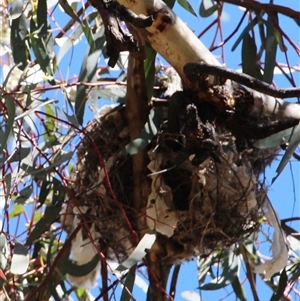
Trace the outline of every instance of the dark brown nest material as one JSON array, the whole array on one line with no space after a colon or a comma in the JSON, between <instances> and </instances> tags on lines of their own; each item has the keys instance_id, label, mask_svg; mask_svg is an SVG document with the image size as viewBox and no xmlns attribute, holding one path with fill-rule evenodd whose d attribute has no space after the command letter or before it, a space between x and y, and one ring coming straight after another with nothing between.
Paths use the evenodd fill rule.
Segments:
<instances>
[{"instance_id":1,"label":"dark brown nest material","mask_svg":"<svg viewBox=\"0 0 300 301\"><path fill-rule=\"evenodd\" d=\"M97 247L107 256L121 262L130 255L136 245L133 230L136 230L136 218L144 214L148 227L167 237L183 250L174 260L189 258L194 255L204 254L220 247L226 247L241 240L257 230L258 221L262 214L260 209L265 193L261 186L253 169L253 153L248 149L237 151L235 137L229 132L209 121L204 123L200 120L197 108L190 102L185 107L176 125L165 122L148 147L149 162L148 169L151 190L146 208L141 212L137 212L131 205L133 194L132 164L130 155L123 156L119 154L129 141L129 132L126 122L124 109L109 112L107 107L101 109L101 116L89 124L78 148L78 160L74 170L70 187L67 224L70 230L76 228L81 222L83 226L73 242L72 249L73 260L79 265L89 262L96 252ZM82 285L81 280L75 280L76 285ZM91 247L91 239L94 247Z\"/></svg>"}]
</instances>

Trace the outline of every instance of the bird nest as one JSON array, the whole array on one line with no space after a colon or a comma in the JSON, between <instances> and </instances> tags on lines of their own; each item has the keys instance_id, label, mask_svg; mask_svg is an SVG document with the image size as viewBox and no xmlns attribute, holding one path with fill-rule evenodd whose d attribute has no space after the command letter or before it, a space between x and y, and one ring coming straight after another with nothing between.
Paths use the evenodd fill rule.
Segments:
<instances>
[{"instance_id":1,"label":"bird nest","mask_svg":"<svg viewBox=\"0 0 300 301\"><path fill-rule=\"evenodd\" d=\"M147 149L148 159L147 171L148 175L149 193L146 207L139 211L132 205L134 188L133 179L132 156L119 154L130 141L128 125L125 116L125 109L116 110L106 107L102 109L100 116L86 126L85 135L78 146L78 160L72 175L72 182L69 187L68 225L70 230L80 224L84 225L73 242L73 259L79 263L80 255L76 253L76 240L78 245L91 241L105 254L121 262L132 253L136 244L132 230L137 230L137 219L143 216L146 225L178 246L181 251L174 260L189 258L194 255L203 254L220 247L226 247L243 239L258 229L258 221L262 214L260 209L265 193L253 168L255 157L249 147L238 152L235 138L228 130L208 119L204 122L200 119L197 106L191 102L186 102L180 109L182 114L174 119L169 111L169 117L162 121L157 134L153 138Z\"/></svg>"}]
</instances>

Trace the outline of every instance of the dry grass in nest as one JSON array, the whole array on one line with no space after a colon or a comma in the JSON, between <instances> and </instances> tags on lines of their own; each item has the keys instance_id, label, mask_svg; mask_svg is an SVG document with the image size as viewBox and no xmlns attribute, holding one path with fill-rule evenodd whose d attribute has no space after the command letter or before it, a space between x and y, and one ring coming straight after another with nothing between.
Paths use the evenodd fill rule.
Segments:
<instances>
[{"instance_id":1,"label":"dry grass in nest","mask_svg":"<svg viewBox=\"0 0 300 301\"><path fill-rule=\"evenodd\" d=\"M258 229L258 221L262 214L260 208L265 194L253 170L253 159L248 150L241 153L237 151L234 138L229 132L225 132L211 124L204 125L198 121L198 130L192 136L190 128L186 127L185 142L183 148L170 143L168 128L165 125L153 140L152 145L148 145L149 163L148 167L151 190L145 212L136 212L131 204L133 197L132 162L130 156L119 156L120 152L129 141L129 134L123 109L96 119L87 126L85 136L78 147L78 162L73 174L73 182L70 188L69 203L71 204L69 213L77 217L77 223L84 222L93 231L92 237L104 254L115 254L117 261L123 261L133 250L136 244L132 232L136 228L135 219L141 214L145 214L146 223L150 229L155 229L180 246L182 251L174 260L186 258L211 251L218 247L226 247L245 238ZM213 130L216 147L206 146L208 128ZM82 230L83 240L88 238ZM201 151L205 156L196 157ZM109 177L109 183L106 178L106 172ZM208 144L215 145L210 140Z\"/></svg>"}]
</instances>

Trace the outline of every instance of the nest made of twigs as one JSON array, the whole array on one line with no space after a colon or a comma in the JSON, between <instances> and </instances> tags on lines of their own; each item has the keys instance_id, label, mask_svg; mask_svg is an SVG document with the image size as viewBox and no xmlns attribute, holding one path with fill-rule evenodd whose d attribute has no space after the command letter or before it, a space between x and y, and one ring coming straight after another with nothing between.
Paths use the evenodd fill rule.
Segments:
<instances>
[{"instance_id":1,"label":"nest made of twigs","mask_svg":"<svg viewBox=\"0 0 300 301\"><path fill-rule=\"evenodd\" d=\"M179 122L185 124L178 133L171 131L167 122L163 122L159 132L153 139L147 150L149 158L148 171L151 187L146 208L140 213L132 206L133 192L132 158L128 155L124 156L119 154L130 140L124 109L112 111L106 108L101 110L101 116L93 121L87 126L85 135L78 146L77 161L69 191L70 213L84 223L86 228L93 228L94 233L93 238L103 253L115 256L118 261L123 261L134 249L136 242L131 232L136 229L136 219L143 214L148 227L167 237L181 247L182 252L174 260L186 258L213 250L218 247L226 247L245 238L258 229L258 221L262 214L260 209L265 193L258 180L253 168L254 156L249 148L241 152L237 150L235 137L228 131L212 122L201 123L197 110L193 104L188 104ZM86 239L85 230L81 233Z\"/></svg>"}]
</instances>

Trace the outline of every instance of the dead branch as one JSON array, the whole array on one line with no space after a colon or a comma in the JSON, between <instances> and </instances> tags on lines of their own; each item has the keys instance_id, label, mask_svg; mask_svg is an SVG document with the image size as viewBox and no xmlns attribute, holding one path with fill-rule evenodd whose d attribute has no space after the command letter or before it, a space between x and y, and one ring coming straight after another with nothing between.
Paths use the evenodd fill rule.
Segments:
<instances>
[{"instance_id":1,"label":"dead branch","mask_svg":"<svg viewBox=\"0 0 300 301\"><path fill-rule=\"evenodd\" d=\"M197 63L189 63L184 66L184 71L188 78L193 79L197 77L203 76L203 74L212 75L220 77L219 81L224 82L229 79L252 89L274 97L279 98L283 98L300 97L300 88L291 88L283 89L277 88L264 82L257 79L246 74L234 71L223 67L212 65L207 64L203 62L199 62Z\"/></svg>"},{"instance_id":2,"label":"dead branch","mask_svg":"<svg viewBox=\"0 0 300 301\"><path fill-rule=\"evenodd\" d=\"M102 1L104 0L97 1L93 0L89 2L98 10L100 14L104 24L107 43L107 54L110 58L107 64L111 67L114 67L119 57L119 53L123 51L138 51L138 45L131 34L125 30L121 23L121 20L127 21L139 28L149 27L152 23L152 17L143 15L139 16L131 11L127 8L115 1Z\"/></svg>"}]
</instances>

